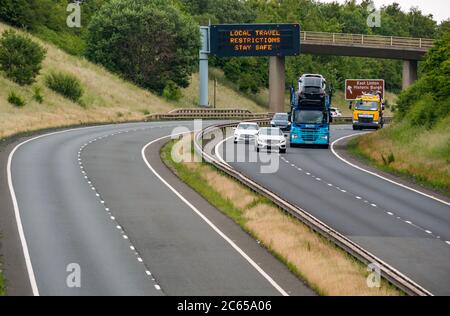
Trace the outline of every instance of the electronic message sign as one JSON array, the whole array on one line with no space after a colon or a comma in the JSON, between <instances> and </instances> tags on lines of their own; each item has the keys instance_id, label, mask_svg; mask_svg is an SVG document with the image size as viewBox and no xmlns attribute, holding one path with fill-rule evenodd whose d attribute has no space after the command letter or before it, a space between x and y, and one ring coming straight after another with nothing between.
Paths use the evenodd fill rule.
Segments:
<instances>
[{"instance_id":1,"label":"electronic message sign","mask_svg":"<svg viewBox=\"0 0 450 316\"><path fill-rule=\"evenodd\" d=\"M238 24L234 25L228 24L223 25L210 25L210 32L211 54L224 57L243 56L287 56L300 54L300 24Z\"/></svg>"}]
</instances>

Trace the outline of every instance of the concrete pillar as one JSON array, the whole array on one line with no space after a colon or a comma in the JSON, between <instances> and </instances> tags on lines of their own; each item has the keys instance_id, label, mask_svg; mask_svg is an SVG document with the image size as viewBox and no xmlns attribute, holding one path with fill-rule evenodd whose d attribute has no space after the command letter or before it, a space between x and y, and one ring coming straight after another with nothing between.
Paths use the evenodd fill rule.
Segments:
<instances>
[{"instance_id":1,"label":"concrete pillar","mask_svg":"<svg viewBox=\"0 0 450 316\"><path fill-rule=\"evenodd\" d=\"M403 63L403 80L402 89L404 90L408 88L410 86L417 80L418 74L418 61L416 60L404 60Z\"/></svg>"},{"instance_id":2,"label":"concrete pillar","mask_svg":"<svg viewBox=\"0 0 450 316\"><path fill-rule=\"evenodd\" d=\"M285 112L285 57L277 57L273 56L275 57L270 57L269 64L269 103L271 112Z\"/></svg>"}]
</instances>

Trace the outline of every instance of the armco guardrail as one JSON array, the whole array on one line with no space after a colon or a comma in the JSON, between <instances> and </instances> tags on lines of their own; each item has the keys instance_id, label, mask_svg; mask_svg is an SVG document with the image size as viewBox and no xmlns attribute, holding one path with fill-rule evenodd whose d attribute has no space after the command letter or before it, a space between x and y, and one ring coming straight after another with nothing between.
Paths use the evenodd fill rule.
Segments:
<instances>
[{"instance_id":1,"label":"armco guardrail","mask_svg":"<svg viewBox=\"0 0 450 316\"><path fill-rule=\"evenodd\" d=\"M305 43L332 44L330 45L351 45L366 46L381 47L404 48L423 50L431 48L434 41L431 39L387 36L369 35L359 34L337 33L311 32L304 31L306 32L301 32L301 41Z\"/></svg>"},{"instance_id":2,"label":"armco guardrail","mask_svg":"<svg viewBox=\"0 0 450 316\"><path fill-rule=\"evenodd\" d=\"M169 112L169 114L193 114L214 113L222 113L231 114L229 113L238 114L251 114L252 112L248 110L244 109L232 109L234 108L226 109L218 109L212 108L214 109L208 108L179 108L181 109L176 109Z\"/></svg>"},{"instance_id":3,"label":"armco guardrail","mask_svg":"<svg viewBox=\"0 0 450 316\"><path fill-rule=\"evenodd\" d=\"M231 119L236 120L267 119L273 116L273 113L253 113L247 110L233 109L207 109L198 108L194 109L177 109L165 114L155 114L149 115L146 119L146 121L173 120L191 120L195 119L216 120L227 120Z\"/></svg>"},{"instance_id":4,"label":"armco guardrail","mask_svg":"<svg viewBox=\"0 0 450 316\"><path fill-rule=\"evenodd\" d=\"M216 120L267 120L273 117L274 113L253 113L247 110L233 109L208 109L196 108L194 109L177 109L165 114L154 114L147 116L146 121L180 120L191 120L195 119ZM333 124L352 124L352 117L337 117L333 119ZM385 117L385 124L388 124L392 122L392 117Z\"/></svg>"},{"instance_id":5,"label":"armco guardrail","mask_svg":"<svg viewBox=\"0 0 450 316\"><path fill-rule=\"evenodd\" d=\"M433 294L428 291L394 268L363 248L316 218L304 210L294 205L283 199L271 191L255 182L241 173L235 170L228 165L221 162L209 153L204 152L203 141L206 135L210 134L219 129L224 129L236 126L236 123L231 123L207 127L195 135L195 148L198 154L202 156L206 161L212 164L222 171L244 184L254 191L259 193L268 198L286 212L298 219L312 229L317 232L351 255L365 264L377 264L380 268L383 277L409 295L422 296L430 296ZM268 123L268 120L254 120L264 124Z\"/></svg>"}]
</instances>

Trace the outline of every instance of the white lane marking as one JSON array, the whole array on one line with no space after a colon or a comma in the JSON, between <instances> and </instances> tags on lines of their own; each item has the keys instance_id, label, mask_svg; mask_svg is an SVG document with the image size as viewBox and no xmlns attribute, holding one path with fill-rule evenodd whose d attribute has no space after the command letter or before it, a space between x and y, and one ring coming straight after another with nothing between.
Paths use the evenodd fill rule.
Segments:
<instances>
[{"instance_id":1,"label":"white lane marking","mask_svg":"<svg viewBox=\"0 0 450 316\"><path fill-rule=\"evenodd\" d=\"M141 153L142 157L144 161L148 167L157 178L163 183L203 220L219 235L227 242L246 260L283 296L289 296L289 294L278 285L270 276L237 245L215 225L180 193L174 188L160 175L156 171L151 165L148 161L145 155L146 149L153 144L163 139L171 137L171 134L157 139L152 141L143 147ZM172 136L176 136L187 133L182 133Z\"/></svg>"},{"instance_id":2,"label":"white lane marking","mask_svg":"<svg viewBox=\"0 0 450 316\"><path fill-rule=\"evenodd\" d=\"M393 216L395 215L391 212L387 212L388 215Z\"/></svg>"},{"instance_id":3,"label":"white lane marking","mask_svg":"<svg viewBox=\"0 0 450 316\"><path fill-rule=\"evenodd\" d=\"M21 243L27 269L29 279L33 295L35 296L39 296L39 292L33 268L24 231L19 210L18 203L12 181L11 168L12 160L13 156L17 149L28 142L41 137L36 137L20 144L15 147L10 154L8 158L7 168L7 172L8 184L12 200L18 231Z\"/></svg>"},{"instance_id":4,"label":"white lane marking","mask_svg":"<svg viewBox=\"0 0 450 316\"><path fill-rule=\"evenodd\" d=\"M218 143L215 147L214 152L216 157L218 158L220 162L230 167L231 167L223 158L220 154L219 149L221 145L230 139L234 138L234 136L229 136L231 137L226 138Z\"/></svg>"},{"instance_id":5,"label":"white lane marking","mask_svg":"<svg viewBox=\"0 0 450 316\"><path fill-rule=\"evenodd\" d=\"M151 276L151 272L147 270L146 273L148 276Z\"/></svg>"},{"instance_id":6,"label":"white lane marking","mask_svg":"<svg viewBox=\"0 0 450 316\"><path fill-rule=\"evenodd\" d=\"M424 231L428 234L432 234L432 232L428 230L426 230Z\"/></svg>"},{"instance_id":7,"label":"white lane marking","mask_svg":"<svg viewBox=\"0 0 450 316\"><path fill-rule=\"evenodd\" d=\"M156 284L154 285L157 290L161 290L161 287L158 285Z\"/></svg>"},{"instance_id":8,"label":"white lane marking","mask_svg":"<svg viewBox=\"0 0 450 316\"><path fill-rule=\"evenodd\" d=\"M11 170L12 160L15 153L20 147L28 143L38 139L59 134L75 131L98 128L98 126L90 126L92 127L87 127L71 129L40 135L27 140L17 145L10 153L8 158L7 169L7 174L8 184L10 192L14 210L16 222L21 243L28 275L32 291L34 296L39 296L39 291L36 280L29 252L21 219L19 207L12 180L12 175ZM104 127L114 126L112 125L106 125ZM83 148L88 144L84 144Z\"/></svg>"},{"instance_id":9,"label":"white lane marking","mask_svg":"<svg viewBox=\"0 0 450 316\"><path fill-rule=\"evenodd\" d=\"M450 245L450 241L446 241L447 244Z\"/></svg>"},{"instance_id":10,"label":"white lane marking","mask_svg":"<svg viewBox=\"0 0 450 316\"><path fill-rule=\"evenodd\" d=\"M377 205L375 204L371 204L372 207L377 207Z\"/></svg>"},{"instance_id":11,"label":"white lane marking","mask_svg":"<svg viewBox=\"0 0 450 316\"><path fill-rule=\"evenodd\" d=\"M345 139L350 138L355 136L367 134L368 133L356 133L358 134L353 134L339 138L332 143L331 148L332 153L339 159L345 163L357 169L379 178L396 185L411 191L429 198L444 204L450 206L450 203L436 197L420 191L405 185L392 180L385 177L374 172L367 170L348 161L339 155L335 150L335 145L339 142Z\"/></svg>"}]
</instances>

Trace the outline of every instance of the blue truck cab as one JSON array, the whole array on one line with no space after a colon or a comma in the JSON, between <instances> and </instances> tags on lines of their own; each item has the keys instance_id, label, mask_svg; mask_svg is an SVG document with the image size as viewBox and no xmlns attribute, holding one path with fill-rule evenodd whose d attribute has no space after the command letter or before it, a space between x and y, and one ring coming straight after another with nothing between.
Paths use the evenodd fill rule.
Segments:
<instances>
[{"instance_id":1,"label":"blue truck cab","mask_svg":"<svg viewBox=\"0 0 450 316\"><path fill-rule=\"evenodd\" d=\"M296 93L293 87L291 89L291 122L290 145L292 147L296 147L304 145L316 145L322 147L329 148L330 142L330 124L332 119L330 111L332 94L332 90L330 88L330 93L325 95L322 102L319 103L315 101L310 103L308 99L304 99L299 102L299 97L300 93Z\"/></svg>"}]
</instances>

